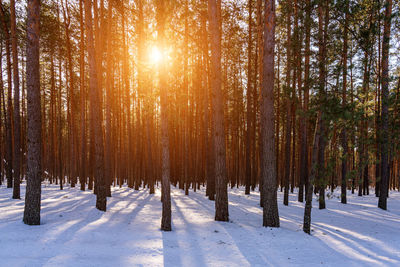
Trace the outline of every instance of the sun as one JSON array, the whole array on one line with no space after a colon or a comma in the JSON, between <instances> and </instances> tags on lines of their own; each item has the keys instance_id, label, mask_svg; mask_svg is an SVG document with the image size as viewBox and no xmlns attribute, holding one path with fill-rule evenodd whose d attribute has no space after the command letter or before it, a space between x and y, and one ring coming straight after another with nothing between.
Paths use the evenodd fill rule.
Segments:
<instances>
[{"instance_id":1,"label":"sun","mask_svg":"<svg viewBox=\"0 0 400 267\"><path fill-rule=\"evenodd\" d=\"M162 60L162 54L160 50L157 48L159 47L153 46L150 52L149 56L151 63L155 64L158 63Z\"/></svg>"}]
</instances>

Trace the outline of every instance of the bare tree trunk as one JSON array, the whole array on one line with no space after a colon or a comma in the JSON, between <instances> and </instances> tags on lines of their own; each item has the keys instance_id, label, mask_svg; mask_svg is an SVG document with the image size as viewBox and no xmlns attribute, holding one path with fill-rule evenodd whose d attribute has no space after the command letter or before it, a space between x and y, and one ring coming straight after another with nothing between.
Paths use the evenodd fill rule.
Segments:
<instances>
[{"instance_id":1,"label":"bare tree trunk","mask_svg":"<svg viewBox=\"0 0 400 267\"><path fill-rule=\"evenodd\" d=\"M314 137L313 144L312 156L311 165L311 170L309 178L308 187L306 191L306 201L304 214L303 227L303 231L306 233L310 234L311 232L311 214L312 204L313 186L317 173L317 159L319 147L320 132L320 128L322 115L321 111L319 111L318 116L316 122Z\"/></svg>"},{"instance_id":2,"label":"bare tree trunk","mask_svg":"<svg viewBox=\"0 0 400 267\"><path fill-rule=\"evenodd\" d=\"M63 190L64 171L63 152L62 128L63 125L62 120L62 66L61 68L62 57L61 46L59 46L58 49L58 61L59 59L58 66L59 77L58 100L58 166L59 180L60 190ZM58 21L60 21L59 8L57 5L57 15ZM60 25L57 29L57 34L61 35L61 30Z\"/></svg>"},{"instance_id":3,"label":"bare tree trunk","mask_svg":"<svg viewBox=\"0 0 400 267\"><path fill-rule=\"evenodd\" d=\"M291 148L291 128L292 124L291 107L292 105L291 100L294 88L291 88L290 81L291 72L292 64L291 65L292 56L290 51L292 51L291 42L291 16L292 4L291 0L288 0L286 4L288 12L286 20L287 42L287 55L286 78L286 92L287 90L286 97L286 125L285 148L285 172L283 185L284 187L284 197L283 204L287 206L289 201L289 184L290 170L290 166L291 154L290 156Z\"/></svg>"},{"instance_id":4,"label":"bare tree trunk","mask_svg":"<svg viewBox=\"0 0 400 267\"><path fill-rule=\"evenodd\" d=\"M263 226L268 227L279 227L279 217L277 200L276 167L275 138L275 129L274 125L275 121L274 110L274 59L275 37L275 26L276 22L275 13L275 0L267 0L264 9L265 14L264 31L264 43L263 66L262 93L261 105L260 109L261 113L261 118L262 158L262 162L261 166L262 174L264 196L263 215Z\"/></svg>"},{"instance_id":5,"label":"bare tree trunk","mask_svg":"<svg viewBox=\"0 0 400 267\"><path fill-rule=\"evenodd\" d=\"M110 188L112 180L112 168L113 156L111 150L112 141L111 126L111 114L112 96L111 92L113 88L113 74L112 67L113 62L112 59L112 48L113 42L111 29L112 25L112 19L113 1L110 1L108 7L108 13L107 36L107 61L106 84L106 117L105 154L105 175L107 196L111 198L111 188Z\"/></svg>"},{"instance_id":6,"label":"bare tree trunk","mask_svg":"<svg viewBox=\"0 0 400 267\"><path fill-rule=\"evenodd\" d=\"M310 49L311 31L311 27L312 19L311 21L312 6L311 1L307 0L306 3L305 33L305 54L304 87L304 98L303 111L304 113L308 112L309 95L310 85L310 59L311 53ZM308 119L309 118L305 117L304 122L302 119L302 133L301 135L302 139L301 144L300 171L300 181L298 199L301 202L303 202L304 196L304 187L307 191L308 185L308 177L309 173L308 164Z\"/></svg>"},{"instance_id":7,"label":"bare tree trunk","mask_svg":"<svg viewBox=\"0 0 400 267\"><path fill-rule=\"evenodd\" d=\"M5 126L6 130L6 143L5 164L7 184L7 188L12 188L13 176L12 172L13 168L13 161L12 163L13 155L13 140L12 136L13 114L12 109L13 111L12 102L12 77L11 70L12 72L11 62L10 39L9 30L7 25L5 13L3 7L2 1L0 0L0 14L3 19L2 20L3 27L3 31L5 35L6 57L7 67L7 81L8 85L7 90L8 91L7 96L7 114Z\"/></svg>"},{"instance_id":8,"label":"bare tree trunk","mask_svg":"<svg viewBox=\"0 0 400 267\"><path fill-rule=\"evenodd\" d=\"M341 203L346 204L347 202L347 172L348 150L348 144L347 137L346 124L343 129L341 138L343 150L341 172L342 177L341 178ZM342 101L342 107L346 109L347 102L346 104L347 76L347 59L348 37L348 18L349 2L350 1L346 0L345 15L344 31L343 42L343 78Z\"/></svg>"},{"instance_id":9,"label":"bare tree trunk","mask_svg":"<svg viewBox=\"0 0 400 267\"><path fill-rule=\"evenodd\" d=\"M327 30L327 25L329 17L329 1L321 1L318 5L318 60L319 76L318 80L319 92L319 101L320 109L323 110L326 99L325 85L326 79L326 52ZM318 152L317 166L318 170L317 172L318 176L319 196L319 209L325 209L325 155L324 155L326 143L325 128L325 124L323 112L322 111L321 119L319 127L320 132Z\"/></svg>"},{"instance_id":10,"label":"bare tree trunk","mask_svg":"<svg viewBox=\"0 0 400 267\"><path fill-rule=\"evenodd\" d=\"M256 148L251 146L252 142L251 129L252 131L252 113L254 112L252 108L252 99L251 97L253 93L251 88L253 84L252 81L252 41L253 43L252 36L252 0L249 0L248 3L249 14L248 23L249 27L248 48L248 64L247 83L246 96L247 100L246 101L247 109L246 126L247 124L246 131L246 164L245 169L246 167L245 186L245 194L250 194L250 189L252 177L252 168L251 164L252 162L251 151L252 147L254 149Z\"/></svg>"},{"instance_id":11,"label":"bare tree trunk","mask_svg":"<svg viewBox=\"0 0 400 267\"><path fill-rule=\"evenodd\" d=\"M20 100L19 102L20 95L19 80L18 59L17 36L15 8L15 0L10 0L11 29L12 51L13 65L12 63L13 71L14 95L14 155L13 162L14 172L13 179L14 177L13 190L13 199L20 199L20 181L21 159L21 129L20 106Z\"/></svg>"},{"instance_id":12,"label":"bare tree trunk","mask_svg":"<svg viewBox=\"0 0 400 267\"><path fill-rule=\"evenodd\" d=\"M210 24L211 40L211 79L212 97L214 132L214 140L215 170L216 190L215 213L215 221L229 221L227 186L226 167L225 129L224 124L224 111L223 96L221 88L221 24L219 13L220 5L217 5L217 0L208 0L208 8Z\"/></svg>"},{"instance_id":13,"label":"bare tree trunk","mask_svg":"<svg viewBox=\"0 0 400 267\"><path fill-rule=\"evenodd\" d=\"M85 80L84 75L85 77L84 46L84 34L83 11L83 0L79 0L80 22L80 109L81 107L80 114L80 121L81 127L80 131L81 135L80 160L80 168L79 172L80 188L83 192L85 190L86 178L86 115L85 117L86 109L86 101Z\"/></svg>"},{"instance_id":14,"label":"bare tree trunk","mask_svg":"<svg viewBox=\"0 0 400 267\"><path fill-rule=\"evenodd\" d=\"M92 13L92 6L90 0L85 0L85 11L86 33L89 62L89 70L90 76L89 80L90 98L91 127L93 128L94 144L94 175L96 179L97 194L96 197L96 208L102 211L106 211L106 193L104 177L104 151L102 127L102 110L100 104L100 88L98 87L97 74L96 54L95 52L93 36Z\"/></svg>"},{"instance_id":15,"label":"bare tree trunk","mask_svg":"<svg viewBox=\"0 0 400 267\"><path fill-rule=\"evenodd\" d=\"M77 153L75 153L75 144L77 139L76 136L76 128L75 124L76 120L76 115L75 106L76 108L74 78L73 65L72 52L70 36L70 22L71 18L69 12L69 8L67 0L65 4L62 5L63 11L63 17L65 29L66 37L66 43L68 63L69 87L69 98L70 102L69 123L70 124L69 129L70 134L69 135L69 154L70 164L69 168L70 170L69 175L71 187L75 187L76 179L76 174L77 168L76 164L77 158L76 160Z\"/></svg>"},{"instance_id":16,"label":"bare tree trunk","mask_svg":"<svg viewBox=\"0 0 400 267\"><path fill-rule=\"evenodd\" d=\"M39 28L40 0L28 0L28 4L27 9L28 13L27 24L27 62L26 67L27 82L28 114L28 132L27 171L27 185L25 199L25 205L23 223L30 225L40 225L40 211L41 189L41 112L40 89L39 56Z\"/></svg>"},{"instance_id":17,"label":"bare tree trunk","mask_svg":"<svg viewBox=\"0 0 400 267\"><path fill-rule=\"evenodd\" d=\"M171 222L171 207L170 184L170 169L169 146L168 121L168 96L167 73L166 64L165 59L162 59L160 63L159 75L160 81L160 88L161 94L160 98L161 104L161 135L162 157L162 213L161 230L166 231L172 231ZM158 40L160 44L162 55L165 55L165 26L167 14L166 5L170 3L168 1L161 0L157 2L157 24Z\"/></svg>"},{"instance_id":18,"label":"bare tree trunk","mask_svg":"<svg viewBox=\"0 0 400 267\"><path fill-rule=\"evenodd\" d=\"M3 120L2 116L4 115L4 121L7 118L5 100L4 88L3 77L2 60L0 60L0 184L1 186L3 182L4 172L4 167L3 163L4 155L4 148L3 144L5 140L5 133L6 131L3 132ZM3 42L0 42L0 58L3 58Z\"/></svg>"},{"instance_id":19,"label":"bare tree trunk","mask_svg":"<svg viewBox=\"0 0 400 267\"><path fill-rule=\"evenodd\" d=\"M390 37L391 20L392 8L392 0L387 0L385 6L385 11L384 30L382 48L382 114L381 121L382 137L381 150L381 173L382 177L381 181L380 192L378 207L384 210L388 209L387 208L388 186L389 177L388 154L389 147L388 136L389 135L388 128L388 121L389 113L388 109L389 103L389 59Z\"/></svg>"},{"instance_id":20,"label":"bare tree trunk","mask_svg":"<svg viewBox=\"0 0 400 267\"><path fill-rule=\"evenodd\" d=\"M202 76L204 89L204 127L205 131L204 138L205 145L204 150L205 148L206 166L206 196L208 196L210 200L215 200L215 172L214 155L213 151L214 147L213 138L213 133L212 118L210 118L209 103L210 90L209 85L209 75L207 75L207 70L209 74L209 70L208 45L208 41L206 28L207 12L205 11L202 15L202 35L203 39L202 43L203 66ZM209 127L209 123L211 120L211 127Z\"/></svg>"}]
</instances>

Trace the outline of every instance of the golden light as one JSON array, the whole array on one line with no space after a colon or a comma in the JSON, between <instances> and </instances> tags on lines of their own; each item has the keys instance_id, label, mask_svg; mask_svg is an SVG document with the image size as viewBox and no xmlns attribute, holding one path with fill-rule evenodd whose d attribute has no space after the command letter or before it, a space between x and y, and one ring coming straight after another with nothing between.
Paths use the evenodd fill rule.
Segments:
<instances>
[{"instance_id":1,"label":"golden light","mask_svg":"<svg viewBox=\"0 0 400 267\"><path fill-rule=\"evenodd\" d=\"M161 51L157 48L159 47L153 46L150 52L149 58L150 58L151 63L155 64L160 62L161 61L163 56L162 55Z\"/></svg>"}]
</instances>

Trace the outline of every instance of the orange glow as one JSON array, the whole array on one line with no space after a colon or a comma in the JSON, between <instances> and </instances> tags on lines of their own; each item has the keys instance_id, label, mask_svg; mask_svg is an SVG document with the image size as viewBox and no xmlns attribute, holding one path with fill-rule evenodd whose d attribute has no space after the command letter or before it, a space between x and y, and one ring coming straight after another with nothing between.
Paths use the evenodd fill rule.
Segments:
<instances>
[{"instance_id":1,"label":"orange glow","mask_svg":"<svg viewBox=\"0 0 400 267\"><path fill-rule=\"evenodd\" d=\"M150 63L155 64L159 63L163 58L163 56L161 52L158 48L159 47L153 46L150 52L149 51L149 55Z\"/></svg>"}]
</instances>

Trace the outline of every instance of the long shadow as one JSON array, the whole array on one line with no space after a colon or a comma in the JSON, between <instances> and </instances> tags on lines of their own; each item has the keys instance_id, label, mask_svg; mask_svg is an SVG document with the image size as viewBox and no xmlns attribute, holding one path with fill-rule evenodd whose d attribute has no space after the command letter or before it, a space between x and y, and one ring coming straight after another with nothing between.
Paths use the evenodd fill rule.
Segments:
<instances>
[{"instance_id":1,"label":"long shadow","mask_svg":"<svg viewBox=\"0 0 400 267\"><path fill-rule=\"evenodd\" d=\"M43 221L45 225L46 221L46 217L48 218L55 214L60 214L60 220L52 220L52 223L56 223L59 221L67 221L74 218L69 217L69 214L78 214L84 217L80 217L79 221L83 223L85 219L92 215L98 215L94 216L92 220L88 220L89 222L88 224L93 221L97 220L101 217L108 214L107 211L111 211L110 210L119 203L111 198L112 202L108 200L107 206L107 210L105 213L98 211L95 207L95 205L84 205L94 200L95 202L95 197L91 194L84 194L82 199L77 200L72 198L68 202L77 202L69 207L64 201L63 206L67 206L66 208L62 209L59 208L59 204L54 206L48 207L43 207L42 212L44 220ZM54 204L52 202L48 204ZM77 225L75 228L79 228Z\"/></svg>"},{"instance_id":2,"label":"long shadow","mask_svg":"<svg viewBox=\"0 0 400 267\"><path fill-rule=\"evenodd\" d=\"M361 224L366 222L370 222L384 226L387 226L390 230L390 227L392 227L394 223L398 223L400 219L392 216L382 216L382 214L371 212L371 214L369 210L362 210L367 214L360 214L360 210L344 211L339 210L335 209L328 209L328 211L330 211L335 214L330 214L330 217L335 217L339 219L343 219L344 215L348 219L354 220L358 220Z\"/></svg>"},{"instance_id":3,"label":"long shadow","mask_svg":"<svg viewBox=\"0 0 400 267\"><path fill-rule=\"evenodd\" d=\"M257 248L253 243L258 237L254 234L247 230L246 233L252 236L249 240L254 240L243 244L243 237L237 237L231 234L230 231L239 229L232 229L238 227L244 228L236 224L232 224L224 222L222 223L218 223L218 226L222 226L227 235L231 238L242 255L247 261L251 266L264 266L267 262L263 255L264 254L258 254L254 257L249 256L249 252L254 255L254 251L260 250L258 246ZM188 203L189 199L197 205L199 204L204 207L209 209L206 210L211 212L212 208L211 207L207 207L207 205L204 205L200 200L192 198L182 198L182 201ZM235 207L232 208L236 209L235 213L240 212L246 213L242 209ZM273 267L282 263L275 262ZM257 215L251 211L252 215ZM186 204L189 206L194 204L190 204ZM261 258L264 260L260 261L260 259ZM230 205L230 210L232 207ZM193 198L193 193L192 196ZM254 226L249 226L252 227Z\"/></svg>"},{"instance_id":4,"label":"long shadow","mask_svg":"<svg viewBox=\"0 0 400 267\"><path fill-rule=\"evenodd\" d=\"M254 225L249 225L248 221L256 220L258 218L252 218L251 220L243 221L231 224L223 223L218 225L223 227L225 231L235 243L236 246L243 256L251 266L275 266L282 265L282 262L277 261L273 262L269 261L265 257L266 254L262 253L256 253L260 249L253 241L258 239L259 237L247 228L254 228L255 231ZM231 217L233 213L237 215L238 218L245 218L246 216L259 217L261 216L257 213L249 210L235 205L231 205L229 206ZM246 229L246 240L242 237L231 234L232 230L237 231L238 229L233 228L239 228ZM250 201L256 205L252 205L247 203L240 203L252 207L259 208L258 201ZM196 199L192 200L200 204L201 204L200 200ZM247 200L252 200L249 198L244 198ZM241 215L245 213L245 216ZM242 228L244 224L245 228ZM246 242L245 240L250 241ZM273 259L271 256L271 260Z\"/></svg>"},{"instance_id":5,"label":"long shadow","mask_svg":"<svg viewBox=\"0 0 400 267\"><path fill-rule=\"evenodd\" d=\"M97 232L109 232L114 230L119 225L124 225L128 221L133 221L137 214L141 211L148 201L154 195L149 195L145 198L140 200L141 204L136 207L133 212L129 214L125 214L121 215L120 213L125 209L133 202L142 196L147 192L143 191L138 194L134 197L123 196L128 200L126 205L118 208L118 210L113 209L111 217L107 212L103 213L98 211L94 206L92 208L87 205L84 211L81 213L86 215L80 218L77 222L67 227L61 231L57 232L57 237L53 240L51 242L67 244L73 240L78 237L78 238L85 234L82 230L86 227L98 220L104 219L106 220L99 225L92 229L88 227L87 232L91 232L93 230ZM117 197L106 207L110 210L119 203L119 198ZM122 221L120 221L116 224L110 224L115 217L126 218ZM48 259L48 263L56 257L57 257L63 254L61 252L57 252ZM48 234L45 238L49 239ZM58 227L62 227L62 225L58 225ZM75 207L76 210L79 206ZM89 198L92 195L88 195Z\"/></svg>"},{"instance_id":6,"label":"long shadow","mask_svg":"<svg viewBox=\"0 0 400 267\"><path fill-rule=\"evenodd\" d=\"M232 229L232 225L225 224L221 224L224 228L226 232L231 238L235 243L237 247L249 263L253 266L260 265L260 262L263 262L263 266L268 265L274 266L283 264L277 258L275 261L273 257L269 258L265 258L263 253L257 252L259 248L248 240L257 240L258 236L249 229L245 232L248 238L244 239L250 242L243 241L245 240L241 237L231 233ZM235 213L239 218L244 218L243 213L247 216L259 216L259 214L253 211L234 205L230 205L231 214ZM292 214L292 216L283 216L291 223L297 224L295 223L297 222L301 223L299 215ZM191 199L204 207L209 208L199 200L198 201L198 196L193 197L193 194ZM256 203L254 207L258 207L258 201L250 198L246 198L246 200L252 203ZM246 222L241 222L238 223L252 228L255 226L254 225L250 225ZM330 251L334 251L332 248L325 244L324 245L325 248ZM350 260L354 260L352 258L342 255ZM292 207L296 209L301 209L301 207ZM250 203L248 206L253 207ZM247 203L245 204L247 207Z\"/></svg>"},{"instance_id":7,"label":"long shadow","mask_svg":"<svg viewBox=\"0 0 400 267\"><path fill-rule=\"evenodd\" d=\"M253 242L259 238L251 229L256 230L257 228L253 225L249 225L249 221L253 221L258 219L261 223L261 217L258 213L236 206L230 205L230 214L235 213L238 218L246 218L249 216L254 217L250 219L245 221L237 221L237 223L229 224L220 224L233 241L235 242L236 246L243 256L251 266L275 266L282 265L282 262L279 262L279 259L272 261L274 258L272 257L268 260L266 257L267 254L261 253L259 246ZM231 232L234 231L237 233L238 229L240 231L245 230L246 232L246 238L244 238L238 234L237 236ZM248 205L252 207L254 206Z\"/></svg>"},{"instance_id":8,"label":"long shadow","mask_svg":"<svg viewBox=\"0 0 400 267\"><path fill-rule=\"evenodd\" d=\"M172 232L168 232L162 231L163 253L163 258L164 266L169 266L173 267L177 266L181 266L183 265L181 257L181 251L175 248L179 248L179 246L176 233ZM173 223L172 222L173 232L175 228Z\"/></svg>"},{"instance_id":9,"label":"long shadow","mask_svg":"<svg viewBox=\"0 0 400 267\"><path fill-rule=\"evenodd\" d=\"M385 256L385 254L393 254L396 249L391 247L392 252L388 251L381 246L387 245L381 240L377 240L371 242L365 239L342 231L334 228L335 226L326 225L324 226L317 223L313 227L327 233L329 233L331 237L336 239L336 241L342 243L355 251L360 255L366 258L371 258L379 263L383 261L387 261L389 263L393 263L389 260L382 259L383 256L389 258L389 256ZM365 246L366 243L371 245L369 247ZM400 259L398 256L396 261L399 261ZM376 256L372 255L376 253ZM342 230L347 230L346 228ZM368 238L368 236L365 237Z\"/></svg>"},{"instance_id":10,"label":"long shadow","mask_svg":"<svg viewBox=\"0 0 400 267\"><path fill-rule=\"evenodd\" d=\"M131 225L132 224L137 216L140 212L146 205L154 196L155 195L149 194L145 197L146 198L141 199L139 204L137 205L136 206L132 213L128 214L125 216L126 220L124 221L128 221ZM122 210L118 211L120 212L115 212L111 218L110 217L110 222L112 217L116 217ZM145 191L144 193L133 199L135 200L146 193ZM127 207L129 207L134 204L132 204Z\"/></svg>"},{"instance_id":11,"label":"long shadow","mask_svg":"<svg viewBox=\"0 0 400 267\"><path fill-rule=\"evenodd\" d=\"M21 199L12 199L11 194L8 200L8 198L7 198L0 200L0 209L4 207L7 207L7 204L9 204L10 200L16 202L16 201L20 201L24 199L23 198L21 195Z\"/></svg>"},{"instance_id":12,"label":"long shadow","mask_svg":"<svg viewBox=\"0 0 400 267\"><path fill-rule=\"evenodd\" d=\"M378 265L383 263L384 259L379 258L373 255L375 253L381 255L380 251L372 251L368 249L361 245L362 243L356 241L351 239L355 237L345 236L323 227L314 224L314 228L330 234L329 235L335 239L335 246L340 247L344 247L341 245L337 245L341 243L348 248L347 251L349 253L356 253L358 257L366 258L365 260L361 259L356 259L355 255L349 256L345 255L344 253L335 249L328 245L329 248L337 253L341 254L341 255L354 261L365 261L369 259ZM379 249L375 245L375 249ZM352 251L348 250L351 249Z\"/></svg>"},{"instance_id":13,"label":"long shadow","mask_svg":"<svg viewBox=\"0 0 400 267\"><path fill-rule=\"evenodd\" d=\"M215 202L213 201L207 200L209 199L205 198L207 197L200 194L196 194L194 193L189 196L184 196L194 201L198 204L203 207L209 212L213 213L215 205ZM206 199L206 201L207 201L213 205L211 206L204 204L204 203L200 198Z\"/></svg>"},{"instance_id":14,"label":"long shadow","mask_svg":"<svg viewBox=\"0 0 400 267\"><path fill-rule=\"evenodd\" d=\"M200 237L196 233L195 226L190 223L185 217L181 209L178 205L175 199L172 199L172 204L174 207L176 212L183 222L186 227L185 229L175 229L176 233L169 233L163 232L163 237L164 259L164 263L167 262L169 258L173 258L171 254L175 255L178 254L179 258L181 264L182 262L181 254L186 252L185 251L179 250L175 251L175 254L173 249L169 250L168 248L179 247L177 237L180 231L184 231L186 235L196 240L200 240ZM202 250L198 243L199 242L191 242L190 244L193 249L194 253L191 253L192 257L192 262L193 266L206 266L204 259L201 255L203 255ZM174 266L174 264L168 265L163 264L166 266Z\"/></svg>"},{"instance_id":15,"label":"long shadow","mask_svg":"<svg viewBox=\"0 0 400 267\"><path fill-rule=\"evenodd\" d=\"M279 257L268 257L268 255L263 253L257 245L252 242L252 240L256 240L259 238L254 231L258 231L255 227L250 225L246 225L246 239L243 239L240 235L236 235L232 233L232 226L226 224L222 224L226 232L234 241L237 247L245 258L249 262L251 266L279 266L283 264L283 263ZM239 218L245 217L242 213L248 214L248 212L243 212L243 210L235 206L231 206L229 207L237 212ZM325 244L324 243L324 248L329 251L334 251L332 248ZM342 255L350 260L354 260L352 258ZM252 213L252 217L259 214ZM261 225L258 230L263 229ZM244 224L244 222L240 222L240 224ZM294 220L288 220L292 222Z\"/></svg>"}]
</instances>

